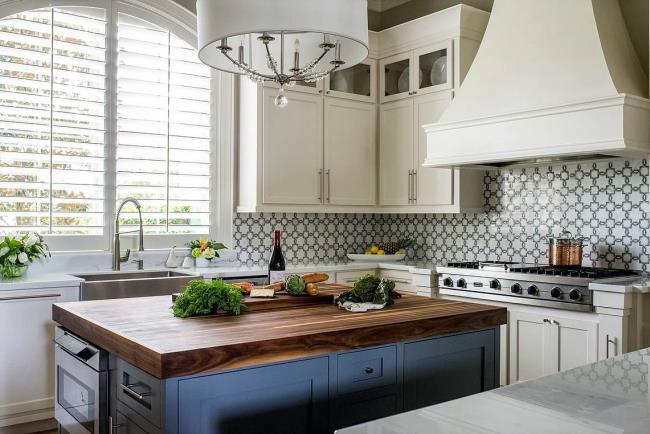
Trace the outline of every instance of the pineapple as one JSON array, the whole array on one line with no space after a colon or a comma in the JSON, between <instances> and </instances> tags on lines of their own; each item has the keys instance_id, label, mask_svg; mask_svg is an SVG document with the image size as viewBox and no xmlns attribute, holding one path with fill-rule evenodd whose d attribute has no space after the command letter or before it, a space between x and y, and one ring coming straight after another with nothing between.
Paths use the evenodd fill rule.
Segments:
<instances>
[{"instance_id":1,"label":"pineapple","mask_svg":"<svg viewBox=\"0 0 650 434\"><path fill-rule=\"evenodd\" d=\"M409 247L413 244L413 240L407 239L403 239L396 241L384 242L377 244L379 250L383 250L386 254L394 255L399 251Z\"/></svg>"}]
</instances>

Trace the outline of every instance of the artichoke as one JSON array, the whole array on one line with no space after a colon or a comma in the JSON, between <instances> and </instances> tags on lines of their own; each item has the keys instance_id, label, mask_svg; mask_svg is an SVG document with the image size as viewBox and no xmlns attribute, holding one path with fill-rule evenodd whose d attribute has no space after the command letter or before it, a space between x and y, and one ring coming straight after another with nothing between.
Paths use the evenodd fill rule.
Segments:
<instances>
[{"instance_id":1,"label":"artichoke","mask_svg":"<svg viewBox=\"0 0 650 434\"><path fill-rule=\"evenodd\" d=\"M289 274L285 279L285 290L288 294L293 295L300 295L305 293L306 284L305 284L304 280L301 275L295 274Z\"/></svg>"}]
</instances>

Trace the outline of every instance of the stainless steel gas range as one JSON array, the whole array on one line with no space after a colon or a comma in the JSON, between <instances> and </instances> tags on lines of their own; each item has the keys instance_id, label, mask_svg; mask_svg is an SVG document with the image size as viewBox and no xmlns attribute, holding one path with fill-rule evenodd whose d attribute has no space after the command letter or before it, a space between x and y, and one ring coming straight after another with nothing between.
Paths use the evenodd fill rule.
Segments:
<instances>
[{"instance_id":1,"label":"stainless steel gas range","mask_svg":"<svg viewBox=\"0 0 650 434\"><path fill-rule=\"evenodd\" d=\"M444 267L437 267L439 294L465 296L489 300L579 311L593 311L593 299L592 292L588 287L590 283L607 279L627 277L633 278L637 275L633 271L601 268L575 267L555 267L507 262L485 261L487 262L460 262L450 263Z\"/></svg>"}]
</instances>

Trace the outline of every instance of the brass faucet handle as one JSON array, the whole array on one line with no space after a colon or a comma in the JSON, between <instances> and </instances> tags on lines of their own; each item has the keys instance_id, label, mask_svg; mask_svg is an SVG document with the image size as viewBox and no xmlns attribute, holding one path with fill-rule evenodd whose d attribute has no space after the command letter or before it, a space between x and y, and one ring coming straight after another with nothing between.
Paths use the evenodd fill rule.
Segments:
<instances>
[{"instance_id":1,"label":"brass faucet handle","mask_svg":"<svg viewBox=\"0 0 650 434\"><path fill-rule=\"evenodd\" d=\"M124 256L120 256L120 262L127 262L129 259L131 251L130 249L127 249Z\"/></svg>"}]
</instances>

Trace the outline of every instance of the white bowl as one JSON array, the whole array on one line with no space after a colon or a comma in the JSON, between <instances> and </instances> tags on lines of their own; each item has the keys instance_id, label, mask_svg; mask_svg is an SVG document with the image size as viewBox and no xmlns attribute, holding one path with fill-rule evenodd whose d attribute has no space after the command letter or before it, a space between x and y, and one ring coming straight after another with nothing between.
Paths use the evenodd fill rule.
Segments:
<instances>
[{"instance_id":1,"label":"white bowl","mask_svg":"<svg viewBox=\"0 0 650 434\"><path fill-rule=\"evenodd\" d=\"M348 253L347 256L350 260L362 262L395 262L404 260L406 255L387 255L365 254L358 254Z\"/></svg>"}]
</instances>

